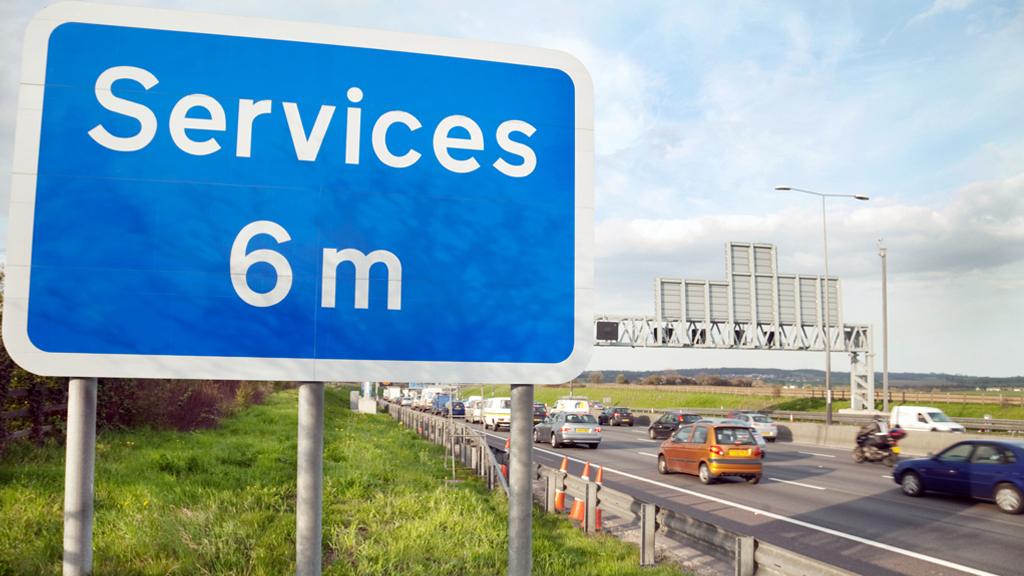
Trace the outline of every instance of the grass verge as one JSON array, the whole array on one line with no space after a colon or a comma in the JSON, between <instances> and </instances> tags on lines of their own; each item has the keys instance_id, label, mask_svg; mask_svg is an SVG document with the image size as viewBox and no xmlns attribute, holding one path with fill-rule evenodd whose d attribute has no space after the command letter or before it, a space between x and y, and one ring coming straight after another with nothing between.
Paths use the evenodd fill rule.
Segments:
<instances>
[{"instance_id":1,"label":"grass verge","mask_svg":"<svg viewBox=\"0 0 1024 576\"><path fill-rule=\"evenodd\" d=\"M585 396L594 401L601 401L605 398L611 398L611 405L629 407L635 409L650 409L661 410L679 408L778 410L822 412L825 408L825 400L821 398L803 398L785 399L768 396L756 396L704 393L683 393L648 388L641 385L632 386L624 385L583 385L574 387L574 395ZM926 405L942 409L950 417L980 418L987 414L996 419L1024 419L1024 407L993 404L961 404L906 402L907 405ZM553 405L558 398L568 395L568 388L536 386L535 391L535 401ZM509 396L509 386L484 386L486 396ZM463 395L479 394L480 387L469 386L463 389ZM850 401L833 402L836 410L850 407ZM877 407L880 411L883 405L879 400ZM896 401L892 406L902 405Z\"/></svg>"},{"instance_id":2,"label":"grass verge","mask_svg":"<svg viewBox=\"0 0 1024 576\"><path fill-rule=\"evenodd\" d=\"M108 575L277 575L294 573L294 524L296 452L296 391L285 391L272 395L265 405L254 406L224 420L218 428L187 433L146 430L107 432L98 438L95 488L94 573ZM347 410L347 392L326 391L324 470L324 575L504 574L507 560L507 505L503 496L492 494L475 478L447 486L441 448L422 441L386 416L356 415ZM16 445L0 465L0 576L60 574L62 550L63 448L53 444L40 448ZM679 574L673 567L639 570L637 549L608 536L588 537L564 520L536 512L534 520L534 574L580 574Z\"/></svg>"}]
</instances>

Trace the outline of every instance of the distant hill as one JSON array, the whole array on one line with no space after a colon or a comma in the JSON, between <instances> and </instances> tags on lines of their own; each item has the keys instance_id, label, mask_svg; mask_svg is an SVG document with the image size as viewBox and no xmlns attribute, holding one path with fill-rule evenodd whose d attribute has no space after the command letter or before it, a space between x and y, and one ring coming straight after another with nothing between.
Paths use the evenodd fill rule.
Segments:
<instances>
[{"instance_id":1,"label":"distant hill","mask_svg":"<svg viewBox=\"0 0 1024 576\"><path fill-rule=\"evenodd\" d=\"M580 382L589 382L593 373L600 373L604 382L614 382L621 373L629 383L638 382L649 376L666 375L675 375L693 378L701 375L718 377L727 379L742 378L761 380L767 384L821 384L824 380L824 371L809 369L790 370L770 368L703 368L699 369L681 369L650 371L616 370L586 371L576 380ZM995 387L1002 388L1024 387L1024 376L999 378L937 373L889 372L889 382L891 387L909 388L936 388L967 389ZM848 382L850 377L849 372L832 371L833 382ZM875 373L876 385L881 385L882 375L879 371Z\"/></svg>"}]
</instances>

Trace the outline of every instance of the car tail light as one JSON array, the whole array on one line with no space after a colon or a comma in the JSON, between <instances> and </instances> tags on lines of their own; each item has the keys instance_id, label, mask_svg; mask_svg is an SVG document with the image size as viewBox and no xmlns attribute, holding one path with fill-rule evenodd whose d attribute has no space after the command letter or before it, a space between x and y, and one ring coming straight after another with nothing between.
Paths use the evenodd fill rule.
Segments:
<instances>
[{"instance_id":1,"label":"car tail light","mask_svg":"<svg viewBox=\"0 0 1024 576\"><path fill-rule=\"evenodd\" d=\"M761 451L759 447L756 447L752 449L752 455L755 456L760 456L761 452Z\"/></svg>"},{"instance_id":2,"label":"car tail light","mask_svg":"<svg viewBox=\"0 0 1024 576\"><path fill-rule=\"evenodd\" d=\"M678 421L680 422L684 422L684 417L683 415L679 415L678 417Z\"/></svg>"},{"instance_id":3,"label":"car tail light","mask_svg":"<svg viewBox=\"0 0 1024 576\"><path fill-rule=\"evenodd\" d=\"M619 412L615 412L611 415L613 415L613 417L617 417L621 415L620 414Z\"/></svg>"},{"instance_id":4,"label":"car tail light","mask_svg":"<svg viewBox=\"0 0 1024 576\"><path fill-rule=\"evenodd\" d=\"M567 426L562 426L564 427L561 427L560 431L564 433L566 432L570 432L571 431L571 427Z\"/></svg>"},{"instance_id":5,"label":"car tail light","mask_svg":"<svg viewBox=\"0 0 1024 576\"><path fill-rule=\"evenodd\" d=\"M724 455L725 454L725 450L719 446L715 445L713 445L709 448L710 453L718 455Z\"/></svg>"},{"instance_id":6,"label":"car tail light","mask_svg":"<svg viewBox=\"0 0 1024 576\"><path fill-rule=\"evenodd\" d=\"M593 430L595 430L595 432L600 433L602 431L601 428L602 427L597 427Z\"/></svg>"}]
</instances>

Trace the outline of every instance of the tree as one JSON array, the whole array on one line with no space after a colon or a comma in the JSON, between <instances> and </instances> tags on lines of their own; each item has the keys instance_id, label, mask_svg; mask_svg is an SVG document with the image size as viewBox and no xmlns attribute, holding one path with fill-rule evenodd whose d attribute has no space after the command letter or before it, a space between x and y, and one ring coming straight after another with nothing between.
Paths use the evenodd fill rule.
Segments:
<instances>
[{"instance_id":1,"label":"tree","mask_svg":"<svg viewBox=\"0 0 1024 576\"><path fill-rule=\"evenodd\" d=\"M615 383L618 384L624 384L628 383L628 381L624 374L620 373L616 375Z\"/></svg>"},{"instance_id":2,"label":"tree","mask_svg":"<svg viewBox=\"0 0 1024 576\"><path fill-rule=\"evenodd\" d=\"M601 384L604 380L603 374L599 371L594 371L589 374L589 382L592 384Z\"/></svg>"}]
</instances>

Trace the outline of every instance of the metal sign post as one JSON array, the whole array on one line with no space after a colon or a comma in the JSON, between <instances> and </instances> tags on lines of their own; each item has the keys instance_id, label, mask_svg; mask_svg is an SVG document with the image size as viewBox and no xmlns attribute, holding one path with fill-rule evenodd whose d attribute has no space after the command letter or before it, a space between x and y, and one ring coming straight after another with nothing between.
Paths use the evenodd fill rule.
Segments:
<instances>
[{"instance_id":1,"label":"metal sign post","mask_svg":"<svg viewBox=\"0 0 1024 576\"><path fill-rule=\"evenodd\" d=\"M533 412L534 390L533 385L511 385L511 412L509 478L509 515L508 534L509 540L508 563L508 576L530 576L532 569L532 490L533 462L531 433Z\"/></svg>"},{"instance_id":2,"label":"metal sign post","mask_svg":"<svg viewBox=\"0 0 1024 576\"><path fill-rule=\"evenodd\" d=\"M319 382L304 382L299 384L297 463L296 526L296 576L320 576L321 570L323 458L324 383Z\"/></svg>"},{"instance_id":3,"label":"metal sign post","mask_svg":"<svg viewBox=\"0 0 1024 576\"><path fill-rule=\"evenodd\" d=\"M63 558L63 576L89 576L92 572L92 525L94 506L94 476L97 378L71 378L69 382L66 447Z\"/></svg>"}]
</instances>

